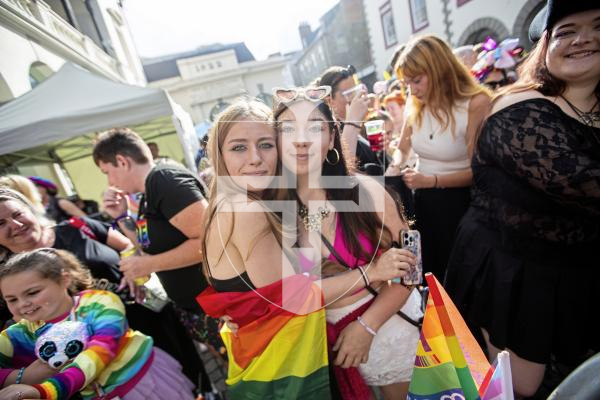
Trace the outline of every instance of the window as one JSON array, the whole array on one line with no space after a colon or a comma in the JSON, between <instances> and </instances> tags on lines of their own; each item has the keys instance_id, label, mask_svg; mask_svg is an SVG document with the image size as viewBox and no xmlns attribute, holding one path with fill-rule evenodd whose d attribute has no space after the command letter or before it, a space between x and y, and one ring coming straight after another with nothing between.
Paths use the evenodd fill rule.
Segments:
<instances>
[{"instance_id":1,"label":"window","mask_svg":"<svg viewBox=\"0 0 600 400\"><path fill-rule=\"evenodd\" d=\"M397 38L394 21L391 4L388 0L385 4L380 7L380 14L385 46L386 49L396 45L398 41Z\"/></svg>"},{"instance_id":2,"label":"window","mask_svg":"<svg viewBox=\"0 0 600 400\"><path fill-rule=\"evenodd\" d=\"M53 71L45 64L41 62L35 61L37 62L32 63L30 67L29 74L29 81L32 89L36 87L40 83L52 75Z\"/></svg>"},{"instance_id":3,"label":"window","mask_svg":"<svg viewBox=\"0 0 600 400\"><path fill-rule=\"evenodd\" d=\"M222 67L222 65L221 61L216 61L216 67L218 68Z\"/></svg>"},{"instance_id":4,"label":"window","mask_svg":"<svg viewBox=\"0 0 600 400\"><path fill-rule=\"evenodd\" d=\"M429 25L426 6L426 0L409 0L409 6L411 14L411 18L413 33L421 30L425 28Z\"/></svg>"},{"instance_id":5,"label":"window","mask_svg":"<svg viewBox=\"0 0 600 400\"><path fill-rule=\"evenodd\" d=\"M214 69L214 66L212 62L209 62L208 65L209 69L212 69L210 70Z\"/></svg>"}]
</instances>

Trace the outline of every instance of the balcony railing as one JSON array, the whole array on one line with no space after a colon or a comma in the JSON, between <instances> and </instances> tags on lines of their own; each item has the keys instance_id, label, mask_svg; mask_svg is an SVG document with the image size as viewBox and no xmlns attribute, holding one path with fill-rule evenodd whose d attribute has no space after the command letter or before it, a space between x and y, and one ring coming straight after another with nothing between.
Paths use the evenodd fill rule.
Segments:
<instances>
[{"instance_id":1,"label":"balcony railing","mask_svg":"<svg viewBox=\"0 0 600 400\"><path fill-rule=\"evenodd\" d=\"M28 20L31 24L51 35L58 41L69 47L80 55L88 59L92 63L100 67L112 75L120 75L117 65L117 61L106 53L94 43L92 39L77 30L51 9L51 7L42 0L0 0L0 2L17 13L24 19Z\"/></svg>"}]
</instances>

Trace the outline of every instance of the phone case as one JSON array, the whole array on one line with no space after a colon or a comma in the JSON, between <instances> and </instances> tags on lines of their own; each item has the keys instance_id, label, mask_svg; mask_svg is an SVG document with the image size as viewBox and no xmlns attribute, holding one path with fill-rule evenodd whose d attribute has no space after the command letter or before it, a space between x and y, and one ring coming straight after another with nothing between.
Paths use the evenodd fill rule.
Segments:
<instances>
[{"instance_id":1,"label":"phone case","mask_svg":"<svg viewBox=\"0 0 600 400\"><path fill-rule=\"evenodd\" d=\"M402 283L409 285L417 285L422 283L422 273L423 269L422 267L421 246L420 233L416 230L404 230L400 232L400 247L411 251L417 258L417 262L415 268L402 278ZM399 282L399 279L394 281Z\"/></svg>"}]
</instances>

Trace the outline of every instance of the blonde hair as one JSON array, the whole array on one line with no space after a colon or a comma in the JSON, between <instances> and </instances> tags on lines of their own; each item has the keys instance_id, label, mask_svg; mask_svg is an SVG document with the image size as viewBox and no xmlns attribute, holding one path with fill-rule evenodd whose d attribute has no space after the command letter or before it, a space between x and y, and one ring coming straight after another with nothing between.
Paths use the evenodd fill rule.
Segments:
<instances>
[{"instance_id":1,"label":"blonde hair","mask_svg":"<svg viewBox=\"0 0 600 400\"><path fill-rule=\"evenodd\" d=\"M469 99L478 94L482 93L491 98L491 93L472 76L469 71L453 53L448 44L441 39L433 35L426 35L414 38L408 43L399 58L395 68L398 76L402 80L405 76L414 77L421 75L426 75L428 79L428 86L424 103L413 97L412 105L408 119L409 123L417 127L421 125L425 106L429 109L433 116L445 130L449 126L454 133L456 124L452 109L460 102Z\"/></svg>"},{"instance_id":2,"label":"blonde hair","mask_svg":"<svg viewBox=\"0 0 600 400\"><path fill-rule=\"evenodd\" d=\"M8 174L10 175L0 176L0 186L4 186L14 190L20 193L26 197L34 208L41 214L45 214L45 208L42 202L39 192L31 180L25 177L18 175Z\"/></svg>"},{"instance_id":3,"label":"blonde hair","mask_svg":"<svg viewBox=\"0 0 600 400\"><path fill-rule=\"evenodd\" d=\"M36 209L33 205L22 193L5 186L0 186L0 204L1 204L7 201L14 201L26 207L29 212L31 212L39 224L44 228L52 226L54 222L45 217L40 211ZM0 244L0 264L13 253L6 247Z\"/></svg>"},{"instance_id":4,"label":"blonde hair","mask_svg":"<svg viewBox=\"0 0 600 400\"><path fill-rule=\"evenodd\" d=\"M247 121L264 122L267 127L275 131L271 117L271 110L263 103L259 101L240 98L219 114L209 132L207 147L209 158L214 164L214 176L210 184L208 203L206 213L206 231L203 242L204 269L208 269L207 254L207 248L208 232L216 216L220 202L224 201L227 194L245 193L251 201L275 199L275 189L265 189L260 195L251 192L247 192L233 184L227 179L219 179L219 177L227 177L231 176L225 164L222 152L224 141L235 124ZM271 230L281 246L281 220L277 215L267 211L266 216ZM235 221L233 219L230 231L223 247L224 249L232 236ZM276 175L280 173L279 162ZM269 232L268 228L265 234Z\"/></svg>"},{"instance_id":5,"label":"blonde hair","mask_svg":"<svg viewBox=\"0 0 600 400\"><path fill-rule=\"evenodd\" d=\"M0 266L0 281L5 277L26 271L33 270L39 273L42 278L51 280L60 284L63 274L66 274L72 279L68 289L70 295L74 295L81 291L92 287L92 278L90 272L80 264L76 257L67 251L50 248L41 248L36 250L20 253L13 256L5 263Z\"/></svg>"}]
</instances>

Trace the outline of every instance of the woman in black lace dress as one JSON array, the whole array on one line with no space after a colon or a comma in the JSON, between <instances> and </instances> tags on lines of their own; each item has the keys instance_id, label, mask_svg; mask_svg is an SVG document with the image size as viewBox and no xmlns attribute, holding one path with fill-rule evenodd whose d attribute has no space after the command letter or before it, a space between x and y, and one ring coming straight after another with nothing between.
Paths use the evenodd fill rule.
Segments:
<instances>
[{"instance_id":1,"label":"woman in black lace dress","mask_svg":"<svg viewBox=\"0 0 600 400\"><path fill-rule=\"evenodd\" d=\"M600 57L600 8L592 2L574 0L560 9L550 2L548 15L539 42L522 68L520 80L501 94L480 133L472 161L473 177L472 202L459 227L446 278L446 288L465 317L472 325L482 329L492 360L501 349L510 351L514 388L519 396L532 396L540 386L547 365L551 359L564 365L576 366L598 348L598 334L591 327L600 307L600 272L597 254L600 247Z\"/></svg>"}]
</instances>

